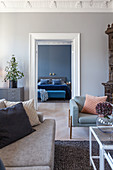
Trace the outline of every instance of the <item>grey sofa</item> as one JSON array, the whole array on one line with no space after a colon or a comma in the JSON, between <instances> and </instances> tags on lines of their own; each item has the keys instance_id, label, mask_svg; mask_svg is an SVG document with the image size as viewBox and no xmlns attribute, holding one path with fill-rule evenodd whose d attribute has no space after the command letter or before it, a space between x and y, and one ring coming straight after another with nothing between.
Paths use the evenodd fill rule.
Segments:
<instances>
[{"instance_id":1,"label":"grey sofa","mask_svg":"<svg viewBox=\"0 0 113 170\"><path fill-rule=\"evenodd\" d=\"M0 157L2 160L6 168L6 170L53 170L54 164L54 149L55 131L55 122L56 121L47 119L43 121L42 115L39 115L39 118L42 123L39 125L35 127L36 131L29 135L7 146L1 149L0 150Z\"/></svg>"},{"instance_id":2,"label":"grey sofa","mask_svg":"<svg viewBox=\"0 0 113 170\"><path fill-rule=\"evenodd\" d=\"M70 107L69 114L70 134L70 138L72 138L72 127L83 127L94 126L96 125L96 121L97 115L89 114L90 113L86 114L88 113L81 113L81 111L84 105L85 99L85 97L83 96L76 96L75 98L70 100Z\"/></svg>"}]
</instances>

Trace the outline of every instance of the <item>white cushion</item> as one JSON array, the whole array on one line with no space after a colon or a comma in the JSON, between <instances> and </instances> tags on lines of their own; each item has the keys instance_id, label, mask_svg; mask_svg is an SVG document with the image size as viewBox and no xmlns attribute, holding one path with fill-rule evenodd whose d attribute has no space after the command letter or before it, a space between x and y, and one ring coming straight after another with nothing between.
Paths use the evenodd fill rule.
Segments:
<instances>
[{"instance_id":1,"label":"white cushion","mask_svg":"<svg viewBox=\"0 0 113 170\"><path fill-rule=\"evenodd\" d=\"M30 99L30 100L22 102L24 108L29 118L31 125L32 126L34 126L40 124L40 122L36 111L34 107L34 99ZM7 101L5 100L4 102L6 106L6 107L10 107L17 104L17 103L21 103L19 102L13 102Z\"/></svg>"}]
</instances>

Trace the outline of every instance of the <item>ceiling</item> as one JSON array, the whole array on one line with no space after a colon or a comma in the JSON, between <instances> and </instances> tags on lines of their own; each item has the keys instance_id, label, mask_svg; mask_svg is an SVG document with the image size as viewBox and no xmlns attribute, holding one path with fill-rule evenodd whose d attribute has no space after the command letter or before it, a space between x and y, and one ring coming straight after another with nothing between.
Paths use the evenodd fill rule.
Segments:
<instances>
[{"instance_id":1,"label":"ceiling","mask_svg":"<svg viewBox=\"0 0 113 170\"><path fill-rule=\"evenodd\" d=\"M0 0L0 12L113 12L113 0Z\"/></svg>"}]
</instances>

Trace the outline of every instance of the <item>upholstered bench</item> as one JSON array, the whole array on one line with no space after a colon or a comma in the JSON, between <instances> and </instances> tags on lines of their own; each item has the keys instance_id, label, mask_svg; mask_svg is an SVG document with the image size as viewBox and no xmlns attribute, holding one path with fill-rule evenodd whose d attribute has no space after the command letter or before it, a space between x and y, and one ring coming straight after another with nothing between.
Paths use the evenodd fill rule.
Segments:
<instances>
[{"instance_id":1,"label":"upholstered bench","mask_svg":"<svg viewBox=\"0 0 113 170\"><path fill-rule=\"evenodd\" d=\"M65 99L66 95L66 91L62 90L47 90L48 94L48 98L61 98ZM40 98L40 90L38 88L38 98Z\"/></svg>"},{"instance_id":2,"label":"upholstered bench","mask_svg":"<svg viewBox=\"0 0 113 170\"><path fill-rule=\"evenodd\" d=\"M64 98L65 100L66 92L67 91L61 90L47 90L48 94L48 98Z\"/></svg>"}]
</instances>

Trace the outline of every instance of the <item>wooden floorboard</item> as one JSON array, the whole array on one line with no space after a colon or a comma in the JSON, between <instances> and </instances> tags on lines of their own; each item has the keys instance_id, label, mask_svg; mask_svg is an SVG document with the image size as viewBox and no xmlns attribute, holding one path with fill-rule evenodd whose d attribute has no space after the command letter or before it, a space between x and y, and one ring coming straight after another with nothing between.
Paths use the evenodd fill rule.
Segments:
<instances>
[{"instance_id":1,"label":"wooden floorboard","mask_svg":"<svg viewBox=\"0 0 113 170\"><path fill-rule=\"evenodd\" d=\"M43 113L44 117L44 119L55 119L56 121L56 135L55 139L58 140L70 140L69 128L68 125L68 117L69 103L48 103L44 102L46 103L38 103L38 111ZM72 134L72 138L71 140L75 140L79 141L88 140L88 128L86 127L73 127Z\"/></svg>"}]
</instances>

